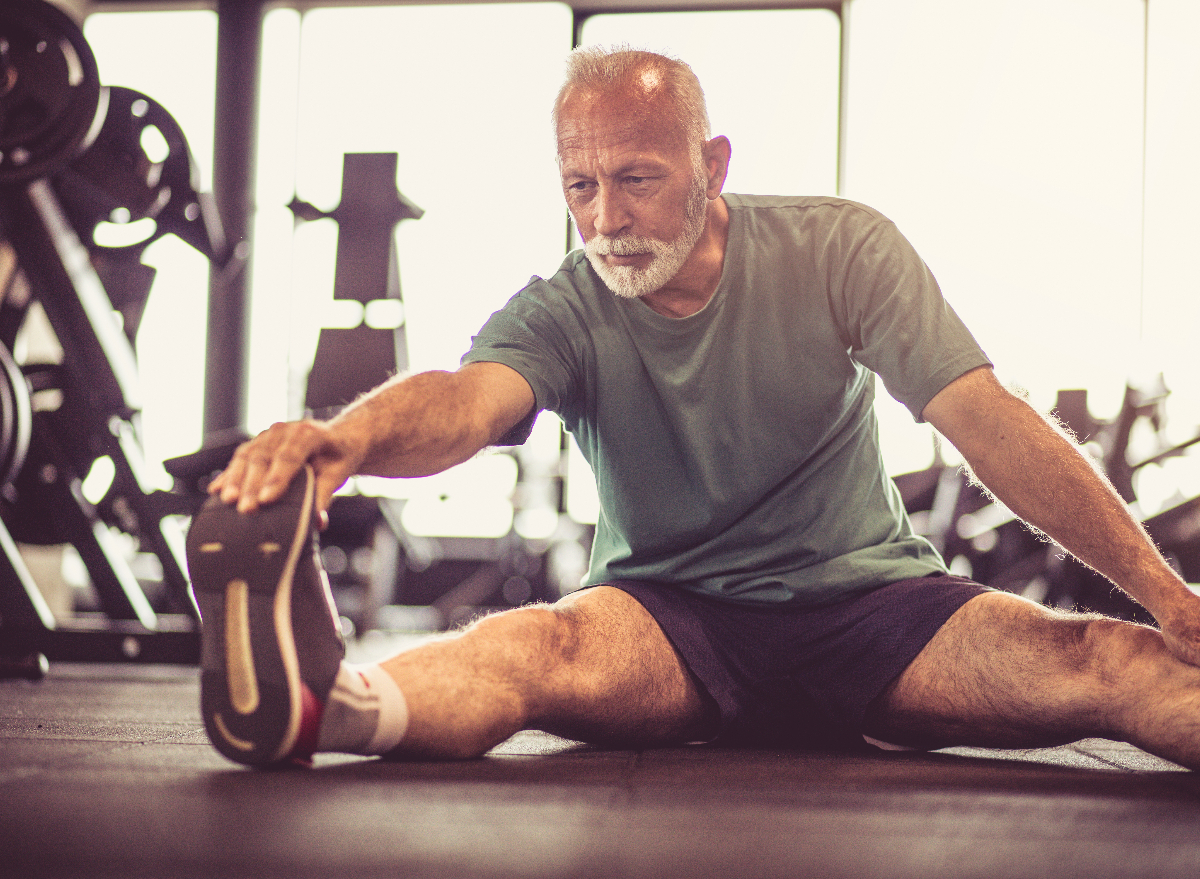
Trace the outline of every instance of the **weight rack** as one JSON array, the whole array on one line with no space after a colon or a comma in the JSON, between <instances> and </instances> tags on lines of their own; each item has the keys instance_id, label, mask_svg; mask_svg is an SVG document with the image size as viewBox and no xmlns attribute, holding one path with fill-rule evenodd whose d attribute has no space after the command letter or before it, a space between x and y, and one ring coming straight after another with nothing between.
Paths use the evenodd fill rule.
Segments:
<instances>
[{"instance_id":1,"label":"weight rack","mask_svg":"<svg viewBox=\"0 0 1200 879\"><path fill-rule=\"evenodd\" d=\"M241 436L217 436L206 451L175 463L178 491L161 491L150 480L140 437L141 400L134 339L155 272L140 261L145 248L164 234L174 234L210 258L217 279L238 277L245 263L228 253L211 195L198 192L199 176L183 133L166 109L140 91L101 85L95 60L78 26L65 14L44 0L7 0L0 12L0 243L11 258L0 285L0 673L40 677L48 659L196 663L199 658L199 615L187 575L182 523L200 504L204 478L220 468ZM23 558L18 544L74 546L84 562L100 610L57 621ZM20 333L37 310L43 313L63 353L57 363L17 362L12 355ZM101 223L153 220L148 236L124 247L102 247L93 235ZM161 589L152 596L133 573L125 544L131 542L162 565ZM83 495L83 480L100 458L113 462L113 482L94 504ZM150 158L143 147L143 134L153 127L168 147L165 157Z\"/></svg>"}]
</instances>

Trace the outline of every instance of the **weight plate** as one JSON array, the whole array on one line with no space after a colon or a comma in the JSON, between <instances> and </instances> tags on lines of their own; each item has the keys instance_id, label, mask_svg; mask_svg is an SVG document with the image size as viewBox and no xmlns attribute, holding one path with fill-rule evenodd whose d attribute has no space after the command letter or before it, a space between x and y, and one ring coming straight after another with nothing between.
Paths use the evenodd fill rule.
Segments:
<instances>
[{"instance_id":1,"label":"weight plate","mask_svg":"<svg viewBox=\"0 0 1200 879\"><path fill-rule=\"evenodd\" d=\"M0 343L0 489L8 485L16 476L23 465L29 446L32 416L28 387L22 371L13 359L6 346Z\"/></svg>"},{"instance_id":2,"label":"weight plate","mask_svg":"<svg viewBox=\"0 0 1200 879\"><path fill-rule=\"evenodd\" d=\"M56 188L76 229L89 246L108 252L138 255L152 240L174 231L190 243L189 227L200 226L199 174L180 126L165 108L150 97L133 89L113 86L104 88L106 115L99 132L89 147L56 179ZM152 218L150 234L126 245L107 244L93 234L100 223L111 223L116 216L123 217L121 224ZM156 134L157 148L147 151L147 134Z\"/></svg>"},{"instance_id":3,"label":"weight plate","mask_svg":"<svg viewBox=\"0 0 1200 879\"><path fill-rule=\"evenodd\" d=\"M44 0L6 0L0 7L0 185L12 185L48 175L77 156L97 129L103 115L99 77L94 56L77 25L65 13Z\"/></svg>"}]
</instances>

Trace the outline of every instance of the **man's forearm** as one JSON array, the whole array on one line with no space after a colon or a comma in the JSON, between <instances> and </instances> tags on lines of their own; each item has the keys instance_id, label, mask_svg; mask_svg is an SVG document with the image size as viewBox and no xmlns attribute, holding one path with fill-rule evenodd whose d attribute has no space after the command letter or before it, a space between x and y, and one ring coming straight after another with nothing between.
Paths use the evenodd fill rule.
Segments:
<instances>
[{"instance_id":1,"label":"man's forearm","mask_svg":"<svg viewBox=\"0 0 1200 879\"><path fill-rule=\"evenodd\" d=\"M464 422L461 403L454 387L453 373L429 372L405 377L397 377L366 394L330 421L329 425L336 435L361 454L356 470L359 474L395 477L425 476L443 470L472 456L483 446L472 447L470 427Z\"/></svg>"},{"instance_id":2,"label":"man's forearm","mask_svg":"<svg viewBox=\"0 0 1200 879\"><path fill-rule=\"evenodd\" d=\"M1188 591L1184 583L1167 564L1122 499L1077 445L1027 404L1001 387L988 370L979 370L952 385L927 408L927 416L958 448L981 483L1024 521L1048 535L1075 556L1130 593L1160 621Z\"/></svg>"},{"instance_id":3,"label":"man's forearm","mask_svg":"<svg viewBox=\"0 0 1200 879\"><path fill-rule=\"evenodd\" d=\"M1133 595L1156 617L1184 586L1167 564L1124 502L1084 453L1070 440L1020 400L1013 398L1013 408L1026 410L1013 415L1024 428L1013 435L997 437L993 453L967 459L978 480L1021 519L1049 536L1073 555Z\"/></svg>"},{"instance_id":4,"label":"man's forearm","mask_svg":"<svg viewBox=\"0 0 1200 879\"><path fill-rule=\"evenodd\" d=\"M464 461L495 441L533 405L532 393L516 373L495 364L479 364L457 372L432 371L393 379L365 395L328 423L332 432L356 451L359 474L395 477L414 477L434 474Z\"/></svg>"},{"instance_id":5,"label":"man's forearm","mask_svg":"<svg viewBox=\"0 0 1200 879\"><path fill-rule=\"evenodd\" d=\"M275 424L238 448L224 471L213 480L208 489L247 515L281 497L299 470L309 463L316 471L316 508L324 515L335 491L352 475L417 476L433 474L468 459L485 446L492 443L532 410L535 400L531 387L517 371L497 363L476 363L452 373L432 372L389 381L369 392L328 423L309 420Z\"/></svg>"}]
</instances>

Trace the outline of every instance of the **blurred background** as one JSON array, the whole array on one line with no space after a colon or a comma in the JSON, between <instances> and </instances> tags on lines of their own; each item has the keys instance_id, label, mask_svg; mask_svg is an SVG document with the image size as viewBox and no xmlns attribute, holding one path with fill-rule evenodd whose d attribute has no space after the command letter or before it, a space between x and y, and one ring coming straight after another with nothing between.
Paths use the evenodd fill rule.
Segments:
<instances>
[{"instance_id":1,"label":"blurred background","mask_svg":"<svg viewBox=\"0 0 1200 879\"><path fill-rule=\"evenodd\" d=\"M399 359L380 368L454 369L478 327L533 275L550 275L575 242L558 186L548 112L571 45L622 42L672 53L691 63L706 90L713 129L734 144L728 192L838 195L869 204L893 219L930 265L948 299L990 354L1003 381L1023 388L1040 411L1058 409L1192 581L1198 525L1200 401L1200 281L1193 269L1200 197L1200 6L1190 0L867 0L822 3L588 2L575 3L301 3L103 2L55 4L80 25L103 85L136 90L168 110L191 146L199 192L221 191L219 80L249 103L245 197L234 223L243 273L241 329L212 334L213 260L175 234L154 236L138 257L155 271L133 339L142 403L130 416L145 471L136 493L180 491L161 463L197 451L223 430L250 432L316 410L311 393L326 330L392 333ZM445 474L421 480L359 480L348 487L324 545L349 632L437 629L485 609L554 597L579 585L597 512L592 476L553 416L543 413L527 446L491 451ZM885 394L878 403L888 465L918 523L962 571L1050 602L1138 615L1052 548L1035 540L962 480L954 453ZM338 255L352 233L346 154L395 155L393 203L409 207L385 224L390 273L378 296L346 295L348 257ZM60 620L113 611L91 586L95 569L71 543L25 533L20 552ZM123 532L132 570L155 612L188 614L155 592L162 552L107 512L121 481L112 454L76 455L79 483L106 529ZM33 310L12 340L17 363L67 358ZM221 71L222 16L238 20L253 49L235 76ZM150 234L125 212L94 228L99 246L136 244Z\"/></svg>"}]
</instances>

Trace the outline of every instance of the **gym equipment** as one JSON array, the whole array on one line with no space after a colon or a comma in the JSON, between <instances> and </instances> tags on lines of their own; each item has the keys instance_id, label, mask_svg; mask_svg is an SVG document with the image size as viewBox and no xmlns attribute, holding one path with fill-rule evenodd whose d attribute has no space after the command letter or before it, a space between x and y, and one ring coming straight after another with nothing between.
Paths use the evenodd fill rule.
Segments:
<instances>
[{"instance_id":1,"label":"gym equipment","mask_svg":"<svg viewBox=\"0 0 1200 879\"><path fill-rule=\"evenodd\" d=\"M954 564L968 568L973 579L996 588L1016 592L1051 606L1082 609L1153 625L1152 615L1103 577L1071 558L1057 546L1038 538L976 485L971 485L960 468L948 466L939 459L929 470L897 476L895 480L916 527ZM1161 378L1146 387L1127 385L1120 410L1111 422L1094 418L1088 408L1086 390L1060 390L1053 412L1075 434L1100 447L1099 464L1125 502L1136 503L1135 476L1141 469L1183 455L1200 442L1200 435L1174 445L1162 439L1168 391ZM1143 525L1167 558L1188 582L1200 582L1200 498L1191 498L1144 518ZM1161 448L1144 460L1130 461L1129 440L1138 421L1148 422Z\"/></svg>"},{"instance_id":2,"label":"gym equipment","mask_svg":"<svg viewBox=\"0 0 1200 879\"><path fill-rule=\"evenodd\" d=\"M28 449L32 419L30 399L27 384L23 374L6 347L0 345L0 486L7 486L22 468Z\"/></svg>"},{"instance_id":3,"label":"gym equipment","mask_svg":"<svg viewBox=\"0 0 1200 879\"><path fill-rule=\"evenodd\" d=\"M2 16L3 30L0 34L0 186L35 180L62 166L86 147L105 111L94 57L77 27L66 14L42 0L7 0Z\"/></svg>"},{"instance_id":4,"label":"gym equipment","mask_svg":"<svg viewBox=\"0 0 1200 879\"><path fill-rule=\"evenodd\" d=\"M546 549L535 549L512 532L502 538L423 537L408 533L401 520L404 499L340 493L333 501L321 543L339 612L360 632L388 624L383 617L407 614L420 618L426 627L437 628L464 622L482 606L508 606L532 599L557 599L558 592L547 587ZM404 319L394 227L404 219L418 219L425 213L396 189L397 153L349 153L344 156L341 201L329 212L294 198L290 206L298 224L330 217L339 224L333 299L361 302L361 319L357 326L322 328L305 388L305 409L316 417L329 417L363 393L408 368L407 329ZM399 317L387 326L371 325L370 314L379 305L389 306Z\"/></svg>"},{"instance_id":5,"label":"gym equipment","mask_svg":"<svg viewBox=\"0 0 1200 879\"><path fill-rule=\"evenodd\" d=\"M341 202L333 211L323 212L295 198L290 206L297 223L326 217L334 219L339 226L334 293L334 299L359 301L365 309L371 302L390 301L399 304L402 300L393 228L403 219L418 219L425 213L396 189L397 153L349 153L344 155ZM395 328L371 327L364 321L349 328L322 328L306 390L305 407L319 417L331 414L408 366L406 328L402 319Z\"/></svg>"},{"instance_id":6,"label":"gym equipment","mask_svg":"<svg viewBox=\"0 0 1200 879\"><path fill-rule=\"evenodd\" d=\"M197 507L203 495L158 490L150 478L139 435L140 387L133 342L155 271L139 262L146 247L164 234L174 234L206 255L220 271L231 263L210 196L198 192L198 174L182 131L167 111L148 96L127 88L102 86L84 36L67 16L43 0L9 0L0 11L0 248L12 257L0 283L0 606L0 669L37 669L45 659L197 662L199 617L186 572L181 521ZM56 620L17 548L17 544L72 545L82 559L98 603L98 613ZM40 311L62 350L59 361L16 363L11 355L20 330ZM83 496L83 479L103 460L113 476L95 504ZM129 545L161 566L161 578L152 584L135 576ZM148 229L140 238L113 247L97 231L106 226ZM162 150L147 153L148 132L156 135Z\"/></svg>"}]
</instances>

